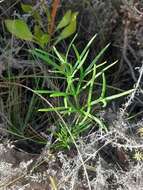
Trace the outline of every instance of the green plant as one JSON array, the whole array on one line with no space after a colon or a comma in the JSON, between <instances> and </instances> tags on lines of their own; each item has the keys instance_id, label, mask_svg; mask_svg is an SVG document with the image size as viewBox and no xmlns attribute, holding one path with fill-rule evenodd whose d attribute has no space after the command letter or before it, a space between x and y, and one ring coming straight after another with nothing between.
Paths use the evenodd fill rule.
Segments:
<instances>
[{"instance_id":1,"label":"green plant","mask_svg":"<svg viewBox=\"0 0 143 190\"><path fill-rule=\"evenodd\" d=\"M121 93L110 96L106 96L106 90L107 92L106 84L105 71L111 68L117 61L109 65L105 62L100 64L96 64L101 56L106 50L108 48L109 44L105 47L99 53L88 66L85 64L89 54L89 49L91 44L97 35L95 35L89 42L81 53L77 49L74 43L76 35L70 44L66 52L65 56L59 53L59 51L53 46L54 55L41 50L40 49L30 50L32 54L43 60L50 66L57 77L60 85L62 79L62 84L64 84L63 90L60 89L59 91L53 89L51 90L35 90L36 93L43 94L49 94L49 98L59 98L61 103L56 107L52 107L39 109L40 112L54 112L58 111L64 119L68 128L61 122L57 125L57 129L52 133L56 138L55 146L59 148L69 148L73 142L73 138L76 140L80 134L90 127L97 123L102 129L107 131L107 128L100 118L98 116L98 112L95 107L100 104L104 107L106 107L107 103L112 100L130 94L134 89L129 90ZM96 81L101 79L102 86L100 95L98 94L99 97L94 93L96 88ZM75 53L76 61L69 60L69 54L72 49ZM85 96L85 98L82 97Z\"/></svg>"},{"instance_id":2,"label":"green plant","mask_svg":"<svg viewBox=\"0 0 143 190\"><path fill-rule=\"evenodd\" d=\"M52 44L56 44L62 40L67 38L71 36L76 30L77 21L76 21L78 13L77 12L73 12L69 10L65 13L60 22L55 27L55 19L58 7L60 1L54 0L53 2L53 6L52 11L50 11L46 3L46 1L41 1L37 9L37 5L33 6L29 4L25 4L21 3L21 7L24 13L29 14L31 17L34 24L33 29L33 31L31 31L31 27L23 20L25 19L15 19L13 20L9 19L5 20L5 25L8 31L18 38L24 40L33 42L37 44L42 48L46 48L46 47L52 40ZM42 8L42 11L46 18L44 18L40 15L40 11ZM45 21L46 19L46 23L45 25ZM53 34L56 33L55 35Z\"/></svg>"}]
</instances>

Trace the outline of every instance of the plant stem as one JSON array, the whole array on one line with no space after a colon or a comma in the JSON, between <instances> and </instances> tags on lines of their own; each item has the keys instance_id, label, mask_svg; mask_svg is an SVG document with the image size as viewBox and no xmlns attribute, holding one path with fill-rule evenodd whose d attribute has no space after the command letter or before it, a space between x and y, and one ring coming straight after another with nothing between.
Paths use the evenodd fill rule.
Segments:
<instances>
[{"instance_id":1,"label":"plant stem","mask_svg":"<svg viewBox=\"0 0 143 190\"><path fill-rule=\"evenodd\" d=\"M52 8L51 17L51 21L48 33L49 33L50 37L51 37L54 31L55 24L55 20L58 8L60 4L60 0L53 0Z\"/></svg>"}]
</instances>

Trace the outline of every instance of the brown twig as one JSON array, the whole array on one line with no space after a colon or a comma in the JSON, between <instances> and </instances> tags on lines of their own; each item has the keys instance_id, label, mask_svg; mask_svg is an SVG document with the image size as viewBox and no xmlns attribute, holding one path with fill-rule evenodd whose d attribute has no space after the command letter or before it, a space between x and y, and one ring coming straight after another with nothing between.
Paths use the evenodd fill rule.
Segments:
<instances>
[{"instance_id":1,"label":"brown twig","mask_svg":"<svg viewBox=\"0 0 143 190\"><path fill-rule=\"evenodd\" d=\"M53 0L52 8L51 17L51 22L49 27L49 31L48 32L51 37L54 31L55 25L55 20L58 8L60 4L60 0Z\"/></svg>"}]
</instances>

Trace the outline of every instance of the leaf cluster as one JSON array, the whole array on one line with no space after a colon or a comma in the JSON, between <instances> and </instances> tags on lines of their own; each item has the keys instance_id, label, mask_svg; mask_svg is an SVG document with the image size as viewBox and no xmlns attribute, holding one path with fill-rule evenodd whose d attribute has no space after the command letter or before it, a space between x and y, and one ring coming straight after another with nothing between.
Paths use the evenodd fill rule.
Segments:
<instances>
[{"instance_id":1,"label":"leaf cluster","mask_svg":"<svg viewBox=\"0 0 143 190\"><path fill-rule=\"evenodd\" d=\"M56 26L54 26L55 30L51 32L51 25L54 24L52 18L52 14L49 8L42 0L38 8L33 6L29 4L25 4L21 3L21 7L23 11L24 14L29 14L32 19L34 23L34 26L32 31L31 28L24 20L25 19L13 19L15 20L9 19L5 20L5 25L8 31L16 37L22 40L27 40L25 41L33 42L37 44L43 49L52 41L52 44L56 44L60 42L60 41L69 37L74 33L75 33L77 26L77 18L78 12L73 12L69 9L63 16ZM43 19L43 18L40 13L40 8L46 16L47 17ZM45 25L45 21L46 19L46 23Z\"/></svg>"}]
</instances>

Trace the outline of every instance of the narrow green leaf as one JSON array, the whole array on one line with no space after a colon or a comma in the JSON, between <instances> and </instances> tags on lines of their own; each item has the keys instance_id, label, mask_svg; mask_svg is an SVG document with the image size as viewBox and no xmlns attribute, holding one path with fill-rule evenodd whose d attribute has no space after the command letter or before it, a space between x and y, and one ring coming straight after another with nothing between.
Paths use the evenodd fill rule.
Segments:
<instances>
[{"instance_id":1,"label":"narrow green leaf","mask_svg":"<svg viewBox=\"0 0 143 190\"><path fill-rule=\"evenodd\" d=\"M114 62L103 69L103 70L96 74L96 79L101 75L102 75L103 72L107 70L111 67L117 63L117 61ZM81 91L82 91L87 88L90 84L90 81L86 83L81 89Z\"/></svg>"},{"instance_id":2,"label":"narrow green leaf","mask_svg":"<svg viewBox=\"0 0 143 190\"><path fill-rule=\"evenodd\" d=\"M61 107L54 107L52 108L46 108L38 109L39 112L45 112L58 111L63 111L69 108Z\"/></svg>"},{"instance_id":3,"label":"narrow green leaf","mask_svg":"<svg viewBox=\"0 0 143 190\"><path fill-rule=\"evenodd\" d=\"M103 98L107 101L108 101L119 98L123 96L129 95L130 94L136 90L134 89L130 89L132 90L128 90L124 92L114 95L107 97Z\"/></svg>"},{"instance_id":4,"label":"narrow green leaf","mask_svg":"<svg viewBox=\"0 0 143 190\"><path fill-rule=\"evenodd\" d=\"M75 40L77 36L77 34L76 34L70 43L66 52L66 54L65 58L66 62L68 62L68 58L69 52L73 44L73 43Z\"/></svg>"},{"instance_id":5,"label":"narrow green leaf","mask_svg":"<svg viewBox=\"0 0 143 190\"><path fill-rule=\"evenodd\" d=\"M64 105L66 109L68 106L68 102L67 97L64 97Z\"/></svg>"},{"instance_id":6,"label":"narrow green leaf","mask_svg":"<svg viewBox=\"0 0 143 190\"><path fill-rule=\"evenodd\" d=\"M48 64L52 66L56 69L59 70L60 68L60 66L54 62L54 61L50 59L48 53L44 52L43 54L43 51L40 50L39 52L39 49L34 49L36 50L30 50L28 51L37 57L44 61Z\"/></svg>"},{"instance_id":7,"label":"narrow green leaf","mask_svg":"<svg viewBox=\"0 0 143 190\"><path fill-rule=\"evenodd\" d=\"M134 92L135 89L130 89L132 90L128 90L124 92L117 94L107 97L103 98L105 99L100 98L96 100L91 102L91 105L95 105L101 102L103 103L105 100L107 102L108 101L122 97L130 94L133 92Z\"/></svg>"},{"instance_id":8,"label":"narrow green leaf","mask_svg":"<svg viewBox=\"0 0 143 190\"><path fill-rule=\"evenodd\" d=\"M31 32L28 27L28 26L23 20L17 19L15 20L5 20L5 24L9 32L16 36L16 37L21 39L24 40L31 41L33 40L33 36Z\"/></svg>"},{"instance_id":9,"label":"narrow green leaf","mask_svg":"<svg viewBox=\"0 0 143 190\"><path fill-rule=\"evenodd\" d=\"M49 94L54 92L55 91L42 90L33 90L33 92L40 94Z\"/></svg>"},{"instance_id":10,"label":"narrow green leaf","mask_svg":"<svg viewBox=\"0 0 143 190\"><path fill-rule=\"evenodd\" d=\"M107 103L105 98L103 97L105 97L106 89L106 80L105 75L106 74L102 73L102 88L101 97L100 97L103 104L103 107L106 107Z\"/></svg>"},{"instance_id":11,"label":"narrow green leaf","mask_svg":"<svg viewBox=\"0 0 143 190\"><path fill-rule=\"evenodd\" d=\"M81 58L82 60L82 58L85 54L91 45L95 38L96 38L97 34L95 34L88 43L82 52L80 56Z\"/></svg>"},{"instance_id":12,"label":"narrow green leaf","mask_svg":"<svg viewBox=\"0 0 143 190\"><path fill-rule=\"evenodd\" d=\"M65 63L65 60L63 56L57 51L56 47L53 47L54 51L59 59L61 63Z\"/></svg>"},{"instance_id":13,"label":"narrow green leaf","mask_svg":"<svg viewBox=\"0 0 143 190\"><path fill-rule=\"evenodd\" d=\"M62 97L60 96L65 97L71 95L66 93L67 92L54 92L49 96L52 97Z\"/></svg>"},{"instance_id":14,"label":"narrow green leaf","mask_svg":"<svg viewBox=\"0 0 143 190\"><path fill-rule=\"evenodd\" d=\"M118 61L116 61L112 63L104 68L103 68L101 72L97 73L96 78L98 78L101 74L102 76L103 71L104 72L115 65Z\"/></svg>"},{"instance_id":15,"label":"narrow green leaf","mask_svg":"<svg viewBox=\"0 0 143 190\"><path fill-rule=\"evenodd\" d=\"M84 112L85 116L81 122L80 124L83 125L81 124L85 124L84 123L88 117L90 113L91 109L91 105L92 97L93 87L96 74L96 65L94 65L92 77L90 81L90 85L88 95L87 106L87 110L88 111Z\"/></svg>"},{"instance_id":16,"label":"narrow green leaf","mask_svg":"<svg viewBox=\"0 0 143 190\"><path fill-rule=\"evenodd\" d=\"M77 60L80 61L80 55L75 45L73 43L72 45L73 49L75 53Z\"/></svg>"},{"instance_id":17,"label":"narrow green leaf","mask_svg":"<svg viewBox=\"0 0 143 190\"><path fill-rule=\"evenodd\" d=\"M106 51L110 44L109 44L105 46L99 53L92 62L87 68L85 72L86 74L87 75L90 70L93 66L93 65L97 63L97 62L101 57L105 51ZM99 66L98 65L98 67L99 67Z\"/></svg>"},{"instance_id":18,"label":"narrow green leaf","mask_svg":"<svg viewBox=\"0 0 143 190\"><path fill-rule=\"evenodd\" d=\"M96 65L96 69L106 64L108 62L106 61L98 65ZM87 73L85 70L84 75L84 77L90 74L91 73L93 69L91 68ZM102 73L101 72L101 74L102 74Z\"/></svg>"},{"instance_id":19,"label":"narrow green leaf","mask_svg":"<svg viewBox=\"0 0 143 190\"><path fill-rule=\"evenodd\" d=\"M98 65L96 65L96 68L98 68L106 64L108 62L106 61Z\"/></svg>"},{"instance_id":20,"label":"narrow green leaf","mask_svg":"<svg viewBox=\"0 0 143 190\"><path fill-rule=\"evenodd\" d=\"M95 79L96 73L96 65L94 65L92 78L91 78L90 82L91 80L90 85L88 96L88 102L87 102L89 110L90 110L91 104L92 95L93 91L93 87Z\"/></svg>"},{"instance_id":21,"label":"narrow green leaf","mask_svg":"<svg viewBox=\"0 0 143 190\"><path fill-rule=\"evenodd\" d=\"M94 35L88 43L80 55L79 59L77 60L74 66L75 67L77 67L84 56L85 54L88 50L92 42L93 42L97 35Z\"/></svg>"},{"instance_id":22,"label":"narrow green leaf","mask_svg":"<svg viewBox=\"0 0 143 190\"><path fill-rule=\"evenodd\" d=\"M106 89L106 82L105 73L102 73L102 90L101 97L104 98L105 97Z\"/></svg>"},{"instance_id":23,"label":"narrow green leaf","mask_svg":"<svg viewBox=\"0 0 143 190\"><path fill-rule=\"evenodd\" d=\"M77 68L75 64L74 69L72 76L73 78L74 76L80 68L81 68L85 61L89 53L89 51L87 51L83 58L80 62L78 66L77 64Z\"/></svg>"},{"instance_id":24,"label":"narrow green leaf","mask_svg":"<svg viewBox=\"0 0 143 190\"><path fill-rule=\"evenodd\" d=\"M59 61L59 59L57 57L50 53L40 49L36 48L35 47L35 51L49 58L53 58L54 60ZM29 50L32 51L34 50Z\"/></svg>"}]
</instances>

